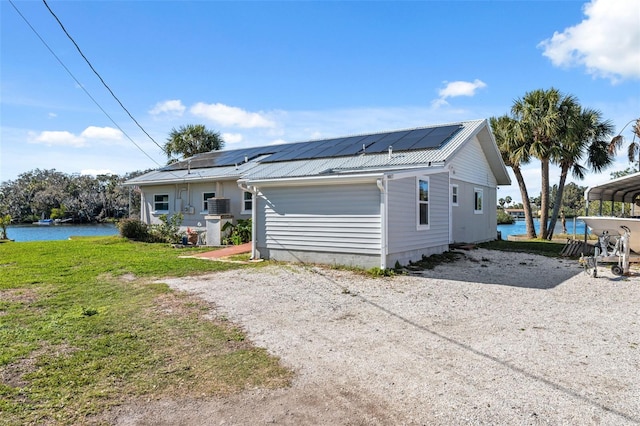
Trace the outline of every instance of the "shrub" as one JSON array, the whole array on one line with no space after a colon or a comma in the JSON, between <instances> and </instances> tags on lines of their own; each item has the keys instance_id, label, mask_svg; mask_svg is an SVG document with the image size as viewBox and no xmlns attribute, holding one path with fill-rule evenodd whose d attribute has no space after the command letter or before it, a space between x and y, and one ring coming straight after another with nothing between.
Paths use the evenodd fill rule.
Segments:
<instances>
[{"instance_id":1,"label":"shrub","mask_svg":"<svg viewBox=\"0 0 640 426\"><path fill-rule=\"evenodd\" d=\"M501 210L500 209L497 213L497 224L512 224L516 221L515 220L511 215Z\"/></svg>"},{"instance_id":2,"label":"shrub","mask_svg":"<svg viewBox=\"0 0 640 426\"><path fill-rule=\"evenodd\" d=\"M149 232L152 242L158 242L179 243L181 240L181 236L178 231L183 220L182 212L169 217L165 214L158 216L161 222L160 224L152 225Z\"/></svg>"},{"instance_id":3,"label":"shrub","mask_svg":"<svg viewBox=\"0 0 640 426\"><path fill-rule=\"evenodd\" d=\"M238 219L237 224L233 224L232 222L228 222L223 226L222 231L230 230L230 234L223 240L223 245L239 245L251 241L252 233L252 223L251 219Z\"/></svg>"},{"instance_id":4,"label":"shrub","mask_svg":"<svg viewBox=\"0 0 640 426\"><path fill-rule=\"evenodd\" d=\"M149 238L149 232L148 225L138 219L127 219L121 220L118 224L119 231L121 236L125 238L137 241L147 241Z\"/></svg>"}]
</instances>

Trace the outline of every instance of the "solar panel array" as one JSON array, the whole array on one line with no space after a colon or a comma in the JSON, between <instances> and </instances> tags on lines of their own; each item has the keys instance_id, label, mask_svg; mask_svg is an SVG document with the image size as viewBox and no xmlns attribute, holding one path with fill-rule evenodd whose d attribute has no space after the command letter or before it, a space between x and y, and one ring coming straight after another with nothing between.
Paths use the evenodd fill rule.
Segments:
<instances>
[{"instance_id":1,"label":"solar panel array","mask_svg":"<svg viewBox=\"0 0 640 426\"><path fill-rule=\"evenodd\" d=\"M391 147L394 152L424 149L438 149L454 136L463 126L459 124L445 126L417 129L329 139L316 141L285 144L225 151L216 151L197 155L187 160L167 166L162 170L180 170L188 167L195 168L230 166L239 165L260 156L269 155L261 162L268 163L286 161L328 158L374 153L385 153Z\"/></svg>"}]
</instances>

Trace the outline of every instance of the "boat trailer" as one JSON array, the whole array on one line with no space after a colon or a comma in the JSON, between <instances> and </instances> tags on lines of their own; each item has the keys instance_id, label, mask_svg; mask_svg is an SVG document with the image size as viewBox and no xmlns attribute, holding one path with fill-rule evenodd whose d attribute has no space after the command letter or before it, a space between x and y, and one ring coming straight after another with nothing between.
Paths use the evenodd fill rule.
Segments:
<instances>
[{"instance_id":1,"label":"boat trailer","mask_svg":"<svg viewBox=\"0 0 640 426\"><path fill-rule=\"evenodd\" d=\"M611 236L608 231L604 231L598 238L598 242L595 248L595 252L593 256L587 256L581 255L579 261L583 266L587 274L592 277L597 277L597 269L599 263L613 263L611 270L615 276L629 275L630 263L635 262L640 262L640 255L631 255L629 243L631 232L627 226L619 226L624 232L617 236Z\"/></svg>"}]
</instances>

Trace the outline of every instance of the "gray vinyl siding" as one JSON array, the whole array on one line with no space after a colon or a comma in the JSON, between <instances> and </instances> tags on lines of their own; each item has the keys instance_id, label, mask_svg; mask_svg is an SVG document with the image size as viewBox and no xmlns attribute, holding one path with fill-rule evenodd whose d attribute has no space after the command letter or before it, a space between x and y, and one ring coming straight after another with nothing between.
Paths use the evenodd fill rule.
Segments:
<instances>
[{"instance_id":1,"label":"gray vinyl siding","mask_svg":"<svg viewBox=\"0 0 640 426\"><path fill-rule=\"evenodd\" d=\"M439 253L447 249L449 241L449 182L448 173L428 175L429 183L429 229L418 229L417 220L417 178L413 177L396 180L389 180L388 185L388 257L391 268L396 260L405 265L410 260L418 260L424 254Z\"/></svg>"},{"instance_id":2,"label":"gray vinyl siding","mask_svg":"<svg viewBox=\"0 0 640 426\"><path fill-rule=\"evenodd\" d=\"M342 253L374 255L379 259L381 243L380 192L375 183L369 184L335 185L296 187L261 187L258 198L256 246L263 257L276 258L275 251L282 250L291 252Z\"/></svg>"},{"instance_id":3,"label":"gray vinyl siding","mask_svg":"<svg viewBox=\"0 0 640 426\"><path fill-rule=\"evenodd\" d=\"M452 206L452 242L457 243L475 243L489 241L495 239L497 234L496 215L496 188L473 184L460 181L452 180L452 183L458 184L458 189L459 193L458 198L459 206ZM482 214L475 214L474 207L475 198L474 194L475 188L481 188L483 191L483 210Z\"/></svg>"},{"instance_id":4,"label":"gray vinyl siding","mask_svg":"<svg viewBox=\"0 0 640 426\"><path fill-rule=\"evenodd\" d=\"M453 169L452 178L463 181L470 182L491 187L495 187L497 182L480 144L476 136L463 147L450 162L450 166Z\"/></svg>"}]
</instances>

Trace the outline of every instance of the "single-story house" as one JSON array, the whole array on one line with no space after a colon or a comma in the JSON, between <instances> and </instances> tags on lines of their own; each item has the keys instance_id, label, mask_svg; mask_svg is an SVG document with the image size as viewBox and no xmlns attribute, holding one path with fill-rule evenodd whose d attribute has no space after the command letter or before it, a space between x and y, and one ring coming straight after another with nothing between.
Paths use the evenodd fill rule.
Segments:
<instances>
[{"instance_id":1,"label":"single-story house","mask_svg":"<svg viewBox=\"0 0 640 426\"><path fill-rule=\"evenodd\" d=\"M126 183L140 187L142 198L141 219L147 223L157 223L160 214L184 213L183 227L206 230L208 244L220 244L219 227L223 221L253 218L253 258L387 268L446 251L451 243L475 243L493 240L497 237L496 224L497 185L510 185L510 179L487 121L475 120L418 128L313 141L204 153L135 178Z\"/></svg>"}]
</instances>

